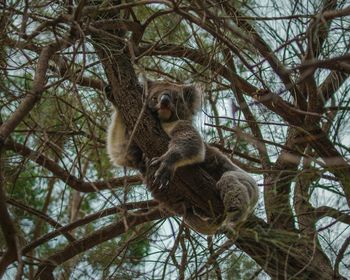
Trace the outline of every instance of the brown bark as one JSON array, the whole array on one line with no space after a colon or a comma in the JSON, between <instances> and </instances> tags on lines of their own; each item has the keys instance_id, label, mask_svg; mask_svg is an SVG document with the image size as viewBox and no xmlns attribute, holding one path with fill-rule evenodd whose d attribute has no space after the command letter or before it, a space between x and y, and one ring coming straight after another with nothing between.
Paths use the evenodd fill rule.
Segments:
<instances>
[{"instance_id":1,"label":"brown bark","mask_svg":"<svg viewBox=\"0 0 350 280\"><path fill-rule=\"evenodd\" d=\"M309 237L296 232L270 229L267 224L256 219L252 218L246 229L240 232L235 243L238 247L247 253L251 257L274 279L325 279L344 279L341 275L335 274L329 260L317 243L316 234L311 241Z\"/></svg>"}]
</instances>

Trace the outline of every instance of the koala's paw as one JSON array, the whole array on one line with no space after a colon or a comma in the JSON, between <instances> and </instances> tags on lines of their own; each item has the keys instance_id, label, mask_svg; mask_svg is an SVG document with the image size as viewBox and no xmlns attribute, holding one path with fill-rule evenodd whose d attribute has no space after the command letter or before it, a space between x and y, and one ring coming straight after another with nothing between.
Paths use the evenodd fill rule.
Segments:
<instances>
[{"instance_id":1,"label":"koala's paw","mask_svg":"<svg viewBox=\"0 0 350 280\"><path fill-rule=\"evenodd\" d=\"M156 157L151 159L150 164L151 167L155 167L159 166L155 173L154 174L154 179L153 184L159 184L159 189L162 189L168 187L171 179L172 179L173 175L173 171L171 167L164 161L162 157Z\"/></svg>"},{"instance_id":2,"label":"koala's paw","mask_svg":"<svg viewBox=\"0 0 350 280\"><path fill-rule=\"evenodd\" d=\"M223 202L226 211L227 221L229 221L232 223L238 223L245 220L246 218L246 214L249 203L248 202L248 198L245 194L245 192L243 192L238 188L225 192Z\"/></svg>"}]
</instances>

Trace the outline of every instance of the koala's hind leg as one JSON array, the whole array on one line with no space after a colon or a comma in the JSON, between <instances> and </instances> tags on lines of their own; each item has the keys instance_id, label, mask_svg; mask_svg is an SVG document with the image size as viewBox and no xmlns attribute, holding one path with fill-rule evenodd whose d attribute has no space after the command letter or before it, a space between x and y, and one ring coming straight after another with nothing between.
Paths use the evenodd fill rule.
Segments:
<instances>
[{"instance_id":1,"label":"koala's hind leg","mask_svg":"<svg viewBox=\"0 0 350 280\"><path fill-rule=\"evenodd\" d=\"M243 171L239 170L240 171L228 171L223 174L221 178L216 185L218 189L225 208L226 214L226 218L225 223L230 225L235 226L246 220L248 216L252 211L258 199L258 192L255 180Z\"/></svg>"}]
</instances>

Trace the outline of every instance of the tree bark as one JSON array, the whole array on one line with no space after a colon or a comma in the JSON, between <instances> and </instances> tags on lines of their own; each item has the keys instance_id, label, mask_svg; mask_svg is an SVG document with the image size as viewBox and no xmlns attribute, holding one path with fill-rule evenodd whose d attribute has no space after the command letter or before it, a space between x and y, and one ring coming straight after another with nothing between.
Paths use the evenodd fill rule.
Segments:
<instances>
[{"instance_id":1,"label":"tree bark","mask_svg":"<svg viewBox=\"0 0 350 280\"><path fill-rule=\"evenodd\" d=\"M254 217L251 217L243 230L239 232L235 245L246 253L257 262L272 279L280 280L291 279L343 279L345 278L335 273L327 256L323 253L322 248L318 247L318 243L315 235L311 244L309 236L303 235L297 232L286 231L278 229L271 229L265 222Z\"/></svg>"}]
</instances>

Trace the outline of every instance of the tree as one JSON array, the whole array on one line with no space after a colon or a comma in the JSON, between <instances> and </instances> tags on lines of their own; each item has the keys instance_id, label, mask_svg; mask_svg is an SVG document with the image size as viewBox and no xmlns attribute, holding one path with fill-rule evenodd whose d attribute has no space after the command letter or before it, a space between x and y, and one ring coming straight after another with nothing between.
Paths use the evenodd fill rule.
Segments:
<instances>
[{"instance_id":1,"label":"tree","mask_svg":"<svg viewBox=\"0 0 350 280\"><path fill-rule=\"evenodd\" d=\"M350 274L349 253L350 154L348 133L349 105L349 21L350 9L343 0L303 1L192 1L163 0L159 1L81 1L76 2L24 1L6 1L2 4L0 58L1 65L0 188L0 205L1 245L0 276L40 279L91 277L138 278L229 278L231 272L244 278L255 277L278 279L343 279ZM104 139L110 111L103 89L107 83L111 84L116 105L127 125L134 128L133 139L149 159L166 151L168 139L146 108L139 78L158 79L200 83L204 90L203 117L198 123L206 140L223 151L236 163L255 175L261 191L261 198L255 213L237 230L235 235L220 233L212 237L202 236L192 231L172 212L159 207L159 202L172 202L181 194L187 203L194 204L207 214L222 215L223 207L215 188L215 180L205 171L196 166L180 169L176 172L173 187L165 192L153 192L154 201L137 172L112 167L106 156Z\"/></svg>"}]
</instances>

